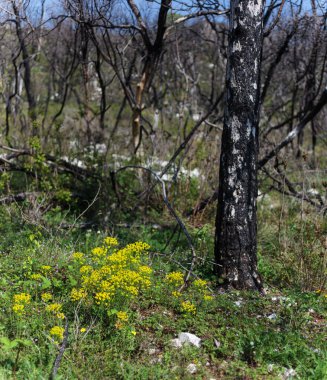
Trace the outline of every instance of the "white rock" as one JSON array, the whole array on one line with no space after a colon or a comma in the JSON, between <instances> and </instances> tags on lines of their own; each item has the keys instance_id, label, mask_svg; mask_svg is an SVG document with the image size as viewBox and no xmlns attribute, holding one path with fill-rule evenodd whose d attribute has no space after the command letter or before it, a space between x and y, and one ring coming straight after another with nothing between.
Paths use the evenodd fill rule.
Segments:
<instances>
[{"instance_id":1,"label":"white rock","mask_svg":"<svg viewBox=\"0 0 327 380\"><path fill-rule=\"evenodd\" d=\"M181 341L177 338L173 339L170 342L171 346L174 348L181 348L183 345Z\"/></svg>"},{"instance_id":2,"label":"white rock","mask_svg":"<svg viewBox=\"0 0 327 380\"><path fill-rule=\"evenodd\" d=\"M186 370L191 374L193 374L197 372L197 366L193 363L191 363L187 366Z\"/></svg>"},{"instance_id":3,"label":"white rock","mask_svg":"<svg viewBox=\"0 0 327 380\"><path fill-rule=\"evenodd\" d=\"M267 317L268 319L272 320L276 320L277 319L277 315L274 313L273 313Z\"/></svg>"},{"instance_id":4,"label":"white rock","mask_svg":"<svg viewBox=\"0 0 327 380\"><path fill-rule=\"evenodd\" d=\"M184 344L186 343L191 344L199 348L200 348L201 344L201 339L196 336L196 335L189 333L187 333L183 332L179 334L178 338L181 343Z\"/></svg>"},{"instance_id":5,"label":"white rock","mask_svg":"<svg viewBox=\"0 0 327 380\"><path fill-rule=\"evenodd\" d=\"M282 379L283 377L283 380L293 379L296 375L296 371L294 369L290 368L288 369L286 369L284 373Z\"/></svg>"},{"instance_id":6,"label":"white rock","mask_svg":"<svg viewBox=\"0 0 327 380\"><path fill-rule=\"evenodd\" d=\"M315 190L317 189L311 188L308 190L308 194L314 196L315 196L319 195L319 191Z\"/></svg>"}]
</instances>

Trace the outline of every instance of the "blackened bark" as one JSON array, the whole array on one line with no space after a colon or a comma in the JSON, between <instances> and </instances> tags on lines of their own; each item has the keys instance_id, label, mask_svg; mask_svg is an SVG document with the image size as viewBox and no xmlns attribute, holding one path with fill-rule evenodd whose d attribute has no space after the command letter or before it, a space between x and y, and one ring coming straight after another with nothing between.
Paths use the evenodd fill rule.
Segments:
<instances>
[{"instance_id":1,"label":"blackened bark","mask_svg":"<svg viewBox=\"0 0 327 380\"><path fill-rule=\"evenodd\" d=\"M218 276L223 279L226 286L241 289L251 289L262 290L262 284L257 271L257 221L256 212L257 178L258 132L258 124L260 97L260 75L263 29L263 0L231 0L229 47L226 80L226 100L220 162L218 205L216 223L215 252Z\"/></svg>"}]
</instances>

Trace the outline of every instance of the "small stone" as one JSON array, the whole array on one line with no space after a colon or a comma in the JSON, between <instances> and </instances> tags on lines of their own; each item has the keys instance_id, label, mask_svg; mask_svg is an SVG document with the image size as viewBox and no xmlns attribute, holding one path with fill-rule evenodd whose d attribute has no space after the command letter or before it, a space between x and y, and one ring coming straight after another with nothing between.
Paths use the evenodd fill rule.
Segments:
<instances>
[{"instance_id":1,"label":"small stone","mask_svg":"<svg viewBox=\"0 0 327 380\"><path fill-rule=\"evenodd\" d=\"M296 375L296 371L292 368L288 368L290 369L286 369L283 375L282 379L285 380L293 379Z\"/></svg>"},{"instance_id":2,"label":"small stone","mask_svg":"<svg viewBox=\"0 0 327 380\"><path fill-rule=\"evenodd\" d=\"M174 348L181 348L183 344L182 343L180 340L181 339L176 338L174 340L173 338L170 342L171 346Z\"/></svg>"},{"instance_id":3,"label":"small stone","mask_svg":"<svg viewBox=\"0 0 327 380\"><path fill-rule=\"evenodd\" d=\"M218 348L222 345L221 344L218 340L214 338L214 343L217 349Z\"/></svg>"},{"instance_id":4,"label":"small stone","mask_svg":"<svg viewBox=\"0 0 327 380\"><path fill-rule=\"evenodd\" d=\"M187 343L195 346L199 348L200 348L201 344L201 339L195 335L190 333L187 333L181 332L178 337L179 341L183 344Z\"/></svg>"},{"instance_id":5,"label":"small stone","mask_svg":"<svg viewBox=\"0 0 327 380\"><path fill-rule=\"evenodd\" d=\"M197 366L193 363L191 363L187 366L186 370L191 374L195 374L197 371Z\"/></svg>"},{"instance_id":6,"label":"small stone","mask_svg":"<svg viewBox=\"0 0 327 380\"><path fill-rule=\"evenodd\" d=\"M267 317L268 319L272 320L276 320L277 319L277 315L274 313L273 313Z\"/></svg>"}]
</instances>

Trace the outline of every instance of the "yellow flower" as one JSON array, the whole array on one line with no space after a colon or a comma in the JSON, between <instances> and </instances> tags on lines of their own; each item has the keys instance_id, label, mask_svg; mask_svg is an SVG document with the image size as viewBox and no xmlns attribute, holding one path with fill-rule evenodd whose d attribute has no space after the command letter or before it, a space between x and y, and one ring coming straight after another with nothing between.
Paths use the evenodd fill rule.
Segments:
<instances>
[{"instance_id":1,"label":"yellow flower","mask_svg":"<svg viewBox=\"0 0 327 380\"><path fill-rule=\"evenodd\" d=\"M103 303L103 304L108 305L111 298L111 294L110 294L106 292L97 292L94 297L97 305L98 304L99 305Z\"/></svg>"},{"instance_id":2,"label":"yellow flower","mask_svg":"<svg viewBox=\"0 0 327 380\"><path fill-rule=\"evenodd\" d=\"M194 281L193 284L194 286L198 288L202 288L206 287L207 283L206 281L201 279L198 279Z\"/></svg>"},{"instance_id":3,"label":"yellow flower","mask_svg":"<svg viewBox=\"0 0 327 380\"><path fill-rule=\"evenodd\" d=\"M137 288L134 286L126 286L125 289L129 294L133 296L137 296L139 292Z\"/></svg>"},{"instance_id":4,"label":"yellow flower","mask_svg":"<svg viewBox=\"0 0 327 380\"><path fill-rule=\"evenodd\" d=\"M46 306L46 311L53 314L54 315L58 318L60 319L64 319L65 317L65 315L61 312L62 306L63 305L58 303L54 303Z\"/></svg>"},{"instance_id":5,"label":"yellow flower","mask_svg":"<svg viewBox=\"0 0 327 380\"><path fill-rule=\"evenodd\" d=\"M81 333L85 333L86 332L86 328L81 328L80 331Z\"/></svg>"},{"instance_id":6,"label":"yellow flower","mask_svg":"<svg viewBox=\"0 0 327 380\"><path fill-rule=\"evenodd\" d=\"M26 293L18 293L20 294L15 294L13 298L14 298L14 303L17 304L29 304L31 299L31 295Z\"/></svg>"},{"instance_id":7,"label":"yellow flower","mask_svg":"<svg viewBox=\"0 0 327 380\"><path fill-rule=\"evenodd\" d=\"M63 340L64 330L64 328L59 326L55 326L51 328L50 333L54 338L55 339L61 341Z\"/></svg>"},{"instance_id":8,"label":"yellow flower","mask_svg":"<svg viewBox=\"0 0 327 380\"><path fill-rule=\"evenodd\" d=\"M62 308L62 304L56 303L51 304L46 306L46 311L51 312L56 312L54 313L60 312Z\"/></svg>"},{"instance_id":9,"label":"yellow flower","mask_svg":"<svg viewBox=\"0 0 327 380\"><path fill-rule=\"evenodd\" d=\"M22 315L24 311L25 307L24 305L18 304L14 304L12 307L13 312L18 315Z\"/></svg>"},{"instance_id":10,"label":"yellow flower","mask_svg":"<svg viewBox=\"0 0 327 380\"><path fill-rule=\"evenodd\" d=\"M42 279L42 275L38 273L34 274L32 274L30 275L30 279L36 281L41 281Z\"/></svg>"},{"instance_id":11,"label":"yellow flower","mask_svg":"<svg viewBox=\"0 0 327 380\"><path fill-rule=\"evenodd\" d=\"M83 289L79 289L73 288L71 292L70 297L72 301L78 301L84 298L86 298L87 294L85 290Z\"/></svg>"},{"instance_id":12,"label":"yellow flower","mask_svg":"<svg viewBox=\"0 0 327 380\"><path fill-rule=\"evenodd\" d=\"M140 266L139 268L139 272L142 274L146 275L150 275L152 273L152 269L148 266Z\"/></svg>"},{"instance_id":13,"label":"yellow flower","mask_svg":"<svg viewBox=\"0 0 327 380\"><path fill-rule=\"evenodd\" d=\"M114 290L114 285L109 281L101 281L100 285L100 289L105 292L114 292L115 288Z\"/></svg>"},{"instance_id":14,"label":"yellow flower","mask_svg":"<svg viewBox=\"0 0 327 380\"><path fill-rule=\"evenodd\" d=\"M80 252L76 252L72 254L72 258L73 260L78 262L82 264L85 261L84 254Z\"/></svg>"},{"instance_id":15,"label":"yellow flower","mask_svg":"<svg viewBox=\"0 0 327 380\"><path fill-rule=\"evenodd\" d=\"M119 244L117 239L112 237L107 237L104 239L104 243L108 246L110 247L111 246L117 246Z\"/></svg>"},{"instance_id":16,"label":"yellow flower","mask_svg":"<svg viewBox=\"0 0 327 380\"><path fill-rule=\"evenodd\" d=\"M91 251L94 256L101 257L105 255L106 253L106 249L103 247L97 247L95 248Z\"/></svg>"},{"instance_id":17,"label":"yellow flower","mask_svg":"<svg viewBox=\"0 0 327 380\"><path fill-rule=\"evenodd\" d=\"M125 322L129 321L128 320L128 314L126 312L122 311L118 311L117 313L117 317L120 321Z\"/></svg>"},{"instance_id":18,"label":"yellow flower","mask_svg":"<svg viewBox=\"0 0 327 380\"><path fill-rule=\"evenodd\" d=\"M205 301L209 301L213 300L213 296L206 294L205 294L203 298Z\"/></svg>"},{"instance_id":19,"label":"yellow flower","mask_svg":"<svg viewBox=\"0 0 327 380\"><path fill-rule=\"evenodd\" d=\"M172 272L168 274L167 274L165 278L166 282L169 282L167 283L175 286L179 286L183 284L184 282L184 277L183 273L179 272Z\"/></svg>"},{"instance_id":20,"label":"yellow flower","mask_svg":"<svg viewBox=\"0 0 327 380\"><path fill-rule=\"evenodd\" d=\"M172 294L172 296L176 298L181 297L182 293L178 291L173 291Z\"/></svg>"},{"instance_id":21,"label":"yellow flower","mask_svg":"<svg viewBox=\"0 0 327 380\"><path fill-rule=\"evenodd\" d=\"M131 330L131 334L135 336L137 333L135 330Z\"/></svg>"},{"instance_id":22,"label":"yellow flower","mask_svg":"<svg viewBox=\"0 0 327 380\"><path fill-rule=\"evenodd\" d=\"M80 268L80 273L88 273L92 271L92 266L88 265L85 265Z\"/></svg>"},{"instance_id":23,"label":"yellow flower","mask_svg":"<svg viewBox=\"0 0 327 380\"><path fill-rule=\"evenodd\" d=\"M43 265L42 267L41 265L41 272L44 274L46 274L51 271L51 266L47 265Z\"/></svg>"},{"instance_id":24,"label":"yellow flower","mask_svg":"<svg viewBox=\"0 0 327 380\"><path fill-rule=\"evenodd\" d=\"M181 303L181 308L182 312L186 313L195 314L196 312L196 306L192 303L189 301L185 301Z\"/></svg>"},{"instance_id":25,"label":"yellow flower","mask_svg":"<svg viewBox=\"0 0 327 380\"><path fill-rule=\"evenodd\" d=\"M104 267L103 265L100 269L100 271L101 275L106 276L110 275L112 272L112 268L110 266L106 265Z\"/></svg>"},{"instance_id":26,"label":"yellow flower","mask_svg":"<svg viewBox=\"0 0 327 380\"><path fill-rule=\"evenodd\" d=\"M44 293L41 295L41 299L45 302L47 302L51 300L52 299L52 295L49 293Z\"/></svg>"},{"instance_id":27,"label":"yellow flower","mask_svg":"<svg viewBox=\"0 0 327 380\"><path fill-rule=\"evenodd\" d=\"M89 276L82 276L83 283L81 284L85 287L96 287L100 283L102 279L102 275L99 270L92 270L92 272L90 272Z\"/></svg>"}]
</instances>

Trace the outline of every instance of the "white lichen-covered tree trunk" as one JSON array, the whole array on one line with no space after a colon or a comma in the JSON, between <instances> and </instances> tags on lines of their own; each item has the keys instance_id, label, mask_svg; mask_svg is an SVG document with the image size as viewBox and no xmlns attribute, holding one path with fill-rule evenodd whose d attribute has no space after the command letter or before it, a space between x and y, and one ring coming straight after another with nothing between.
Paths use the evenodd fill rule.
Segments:
<instances>
[{"instance_id":1,"label":"white lichen-covered tree trunk","mask_svg":"<svg viewBox=\"0 0 327 380\"><path fill-rule=\"evenodd\" d=\"M220 162L218 206L216 224L216 234L215 251L218 276L224 280L224 284L238 289L262 289L261 281L257 272L257 222L256 211L257 177L258 131L260 73L263 30L263 0L231 0L229 45L226 81L226 100Z\"/></svg>"}]
</instances>

